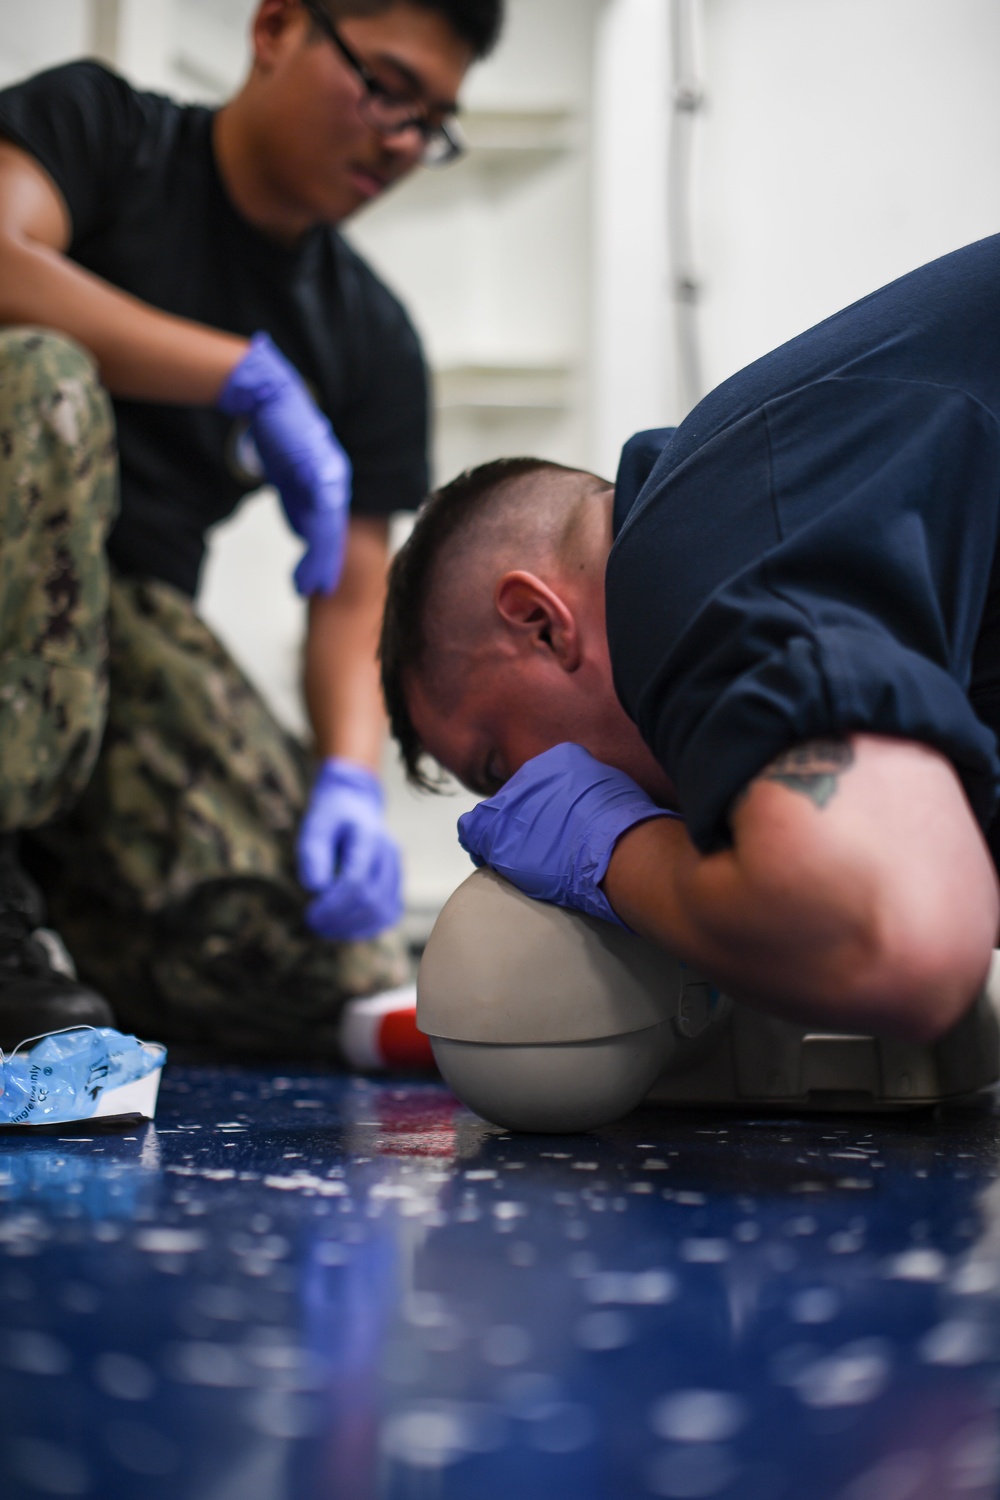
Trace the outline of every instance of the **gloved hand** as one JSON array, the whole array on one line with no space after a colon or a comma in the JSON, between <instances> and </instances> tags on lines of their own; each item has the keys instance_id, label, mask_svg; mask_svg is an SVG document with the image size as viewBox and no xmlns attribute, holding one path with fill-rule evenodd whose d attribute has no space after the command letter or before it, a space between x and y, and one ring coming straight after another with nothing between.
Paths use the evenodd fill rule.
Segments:
<instances>
[{"instance_id":1,"label":"gloved hand","mask_svg":"<svg viewBox=\"0 0 1000 1500\"><path fill-rule=\"evenodd\" d=\"M319 769L297 841L299 879L306 890L317 894L305 912L308 925L320 936L336 941L365 941L397 923L402 917L401 867L400 850L384 822L384 798L378 778L364 767L335 756L326 760Z\"/></svg>"},{"instance_id":2,"label":"gloved hand","mask_svg":"<svg viewBox=\"0 0 1000 1500\"><path fill-rule=\"evenodd\" d=\"M477 865L488 865L531 897L591 914L625 928L600 888L617 840L632 826L655 817L677 816L657 806L628 775L598 761L579 745L565 742L524 763L498 793L459 818L459 841Z\"/></svg>"},{"instance_id":3,"label":"gloved hand","mask_svg":"<svg viewBox=\"0 0 1000 1500\"><path fill-rule=\"evenodd\" d=\"M218 398L218 407L228 414L249 416L250 428L267 480L277 487L290 527L309 544L293 576L299 594L333 593L342 570L351 488L351 465L330 424L314 402L299 374L266 334L258 333L252 338L249 351L230 374Z\"/></svg>"}]
</instances>

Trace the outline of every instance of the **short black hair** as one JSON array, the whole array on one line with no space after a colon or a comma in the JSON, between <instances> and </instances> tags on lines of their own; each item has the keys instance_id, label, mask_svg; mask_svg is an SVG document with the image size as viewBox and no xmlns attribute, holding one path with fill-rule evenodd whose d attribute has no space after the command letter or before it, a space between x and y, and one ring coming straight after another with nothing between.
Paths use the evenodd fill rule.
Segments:
<instances>
[{"instance_id":1,"label":"short black hair","mask_svg":"<svg viewBox=\"0 0 1000 1500\"><path fill-rule=\"evenodd\" d=\"M535 458L499 458L464 472L431 495L418 514L413 530L391 564L379 649L383 692L392 734L397 741L409 781L428 790L440 790L440 785L420 766L425 750L408 709L407 689L424 664L427 646L426 612L436 565L448 543L486 513L511 482L542 471L567 472L563 466Z\"/></svg>"},{"instance_id":2,"label":"short black hair","mask_svg":"<svg viewBox=\"0 0 1000 1500\"><path fill-rule=\"evenodd\" d=\"M469 46L477 60L482 60L493 50L498 40L503 26L505 0L404 0L418 8L440 13L458 38ZM389 9L401 0L322 0L332 19L352 15L374 15Z\"/></svg>"}]
</instances>

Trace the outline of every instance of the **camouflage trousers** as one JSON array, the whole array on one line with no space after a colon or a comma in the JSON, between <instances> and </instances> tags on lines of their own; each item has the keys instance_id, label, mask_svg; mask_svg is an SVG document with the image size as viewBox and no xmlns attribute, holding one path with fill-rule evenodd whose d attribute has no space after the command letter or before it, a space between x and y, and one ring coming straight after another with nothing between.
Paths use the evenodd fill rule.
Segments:
<instances>
[{"instance_id":1,"label":"camouflage trousers","mask_svg":"<svg viewBox=\"0 0 1000 1500\"><path fill-rule=\"evenodd\" d=\"M0 341L0 832L20 832L27 859L46 892L51 923L59 929L83 976L113 1002L121 1025L155 1038L218 1044L266 1054L336 1057L338 1018L345 999L404 982L409 970L398 934L367 943L333 944L318 938L303 924L304 898L295 879L294 835L309 789L307 752L276 721L258 694L182 593L161 582L113 577L104 546L116 509L117 476L112 414L89 357L69 340L37 330L6 330Z\"/></svg>"}]
</instances>

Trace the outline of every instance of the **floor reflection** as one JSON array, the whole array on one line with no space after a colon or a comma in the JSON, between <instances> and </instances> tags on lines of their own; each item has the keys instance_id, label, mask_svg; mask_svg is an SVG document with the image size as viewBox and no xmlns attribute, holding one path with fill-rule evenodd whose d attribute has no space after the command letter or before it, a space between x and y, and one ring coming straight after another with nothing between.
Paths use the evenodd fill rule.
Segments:
<instances>
[{"instance_id":1,"label":"floor reflection","mask_svg":"<svg viewBox=\"0 0 1000 1500\"><path fill-rule=\"evenodd\" d=\"M435 1084L385 1085L315 1073L168 1066L155 1127L85 1136L0 1136L0 1493L8 1500L63 1494L127 1500L452 1500L665 1497L669 1500L995 1500L1000 1488L1000 1118L759 1120L646 1112L607 1132L575 1138L510 1137L481 1123Z\"/></svg>"}]
</instances>

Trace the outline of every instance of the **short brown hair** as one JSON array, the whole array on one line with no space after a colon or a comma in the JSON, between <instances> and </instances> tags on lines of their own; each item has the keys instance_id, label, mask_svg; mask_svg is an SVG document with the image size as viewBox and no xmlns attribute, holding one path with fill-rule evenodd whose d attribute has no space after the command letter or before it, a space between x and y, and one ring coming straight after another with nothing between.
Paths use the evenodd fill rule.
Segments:
<instances>
[{"instance_id":1,"label":"short brown hair","mask_svg":"<svg viewBox=\"0 0 1000 1500\"><path fill-rule=\"evenodd\" d=\"M391 564L379 649L382 686L392 734L398 743L409 780L427 790L440 790L440 786L420 764L425 751L409 711L406 689L424 665L427 646L426 612L437 563L446 546L494 508L514 481L543 471L572 472L560 465L535 458L521 457L495 460L466 471L431 495L418 514L412 533Z\"/></svg>"}]
</instances>

